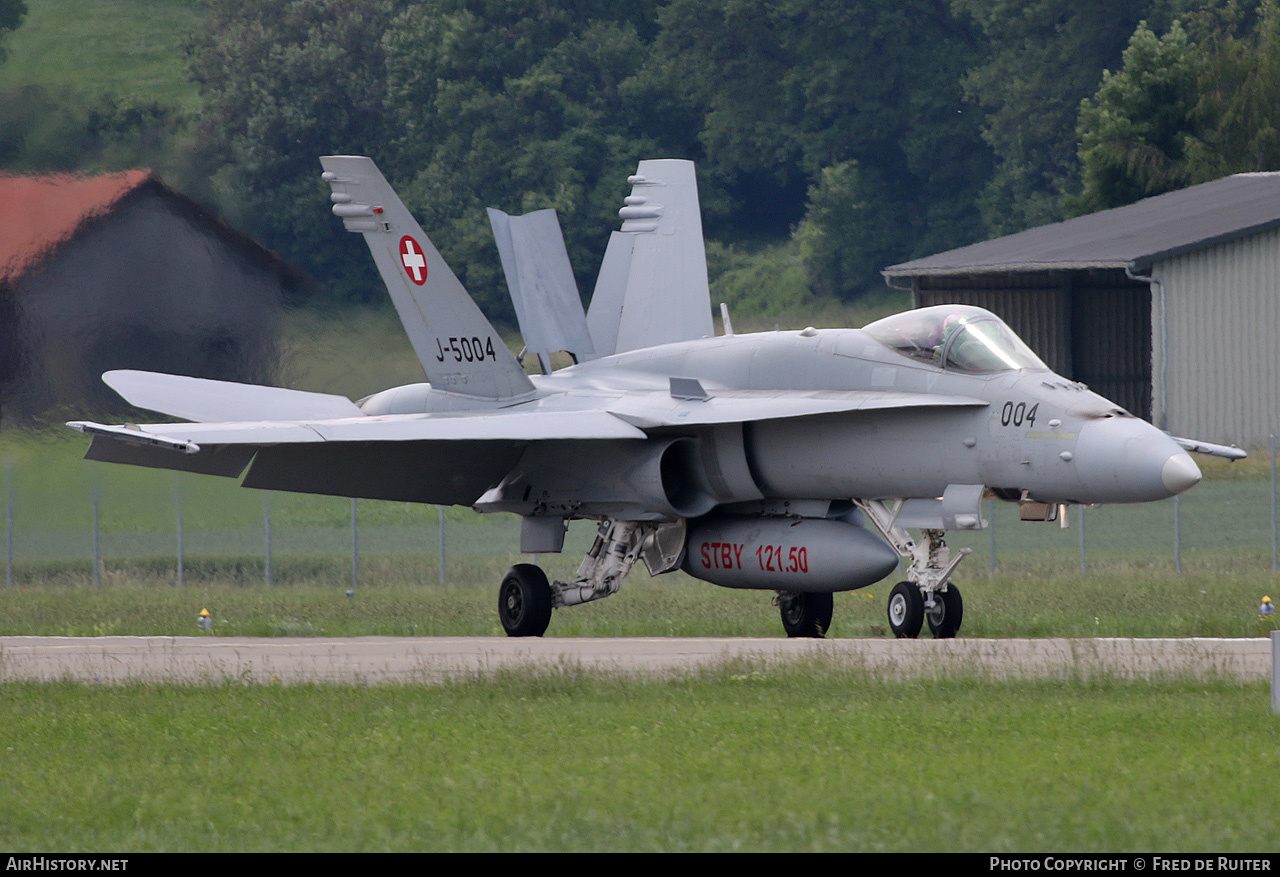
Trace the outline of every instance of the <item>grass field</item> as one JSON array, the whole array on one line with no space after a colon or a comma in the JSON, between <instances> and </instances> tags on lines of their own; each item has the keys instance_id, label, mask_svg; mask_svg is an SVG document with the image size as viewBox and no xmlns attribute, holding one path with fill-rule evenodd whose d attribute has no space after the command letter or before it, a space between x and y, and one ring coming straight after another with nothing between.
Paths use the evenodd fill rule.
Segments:
<instances>
[{"instance_id":1,"label":"grass field","mask_svg":"<svg viewBox=\"0 0 1280 877\"><path fill-rule=\"evenodd\" d=\"M381 687L157 686L94 688L68 684L0 686L0 761L6 793L0 797L0 844L9 850L112 851L188 850L447 851L1088 851L1275 852L1273 775L1265 766L1276 736L1264 686L1205 682L1130 683L1104 680L1049 683L1000 683L966 678L914 683L873 682L846 668L802 665L770 671L735 666L680 681L641 683L563 672L434 686Z\"/></svg>"},{"instance_id":2,"label":"grass field","mask_svg":"<svg viewBox=\"0 0 1280 877\"><path fill-rule=\"evenodd\" d=\"M350 583L335 579L323 584L324 572L302 585L212 584L174 588L167 577L110 576L99 590L82 584L0 588L0 635L194 635L196 615L204 608L211 610L214 635L229 636L501 635L496 612L496 585L507 565L506 560L471 566L477 581L467 586L440 586L430 583L359 586L352 598L344 595ZM964 581L965 637L1219 636L1266 637L1276 626L1274 618L1264 621L1255 613L1260 593L1275 582L1262 576L1240 579L1188 574L1182 576L1095 574L1085 578L1028 579L1014 576L978 577ZM547 636L783 636L778 614L767 592L726 590L677 574L650 581L642 571L626 581L620 593L608 599L555 612ZM837 595L831 637L890 637L884 611L891 579L861 591Z\"/></svg>"},{"instance_id":3,"label":"grass field","mask_svg":"<svg viewBox=\"0 0 1280 877\"><path fill-rule=\"evenodd\" d=\"M202 13L202 0L25 0L29 11L22 24L5 40L9 59L0 66L0 90L33 84L79 91L90 88L104 93L194 108L199 99L195 86L187 79L181 43L197 24Z\"/></svg>"}]
</instances>

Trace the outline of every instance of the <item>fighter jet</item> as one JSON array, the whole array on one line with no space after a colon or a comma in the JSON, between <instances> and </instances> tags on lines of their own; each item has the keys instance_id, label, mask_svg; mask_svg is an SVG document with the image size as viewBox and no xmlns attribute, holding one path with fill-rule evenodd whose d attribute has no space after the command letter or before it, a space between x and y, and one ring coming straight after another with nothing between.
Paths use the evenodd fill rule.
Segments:
<instances>
[{"instance_id":1,"label":"fighter jet","mask_svg":"<svg viewBox=\"0 0 1280 877\"><path fill-rule=\"evenodd\" d=\"M722 305L723 333L715 336L693 165L675 160L641 161L607 247L588 312L583 312L556 216L549 210L518 217L489 213L526 347L544 372L532 375L506 346L369 157L329 156L321 159L334 214L366 242L428 380L361 399L128 370L107 372L103 380L134 406L194 422L110 425L78 420L68 425L92 436L87 459L236 477L252 488L473 507L521 516L521 553L561 552L568 521L596 521L597 536L571 581L550 581L537 564L515 564L499 585L498 614L509 636L542 636L555 610L610 596L639 559L653 576L678 569L717 586L773 591L788 636L824 636L832 622L834 593L863 588L905 568L888 601L888 623L897 637L917 637L926 622L935 637L955 637L961 626L964 602L952 577L966 552L947 549L946 531L982 529L985 496L1019 504L1023 520L1052 520L1064 505L1158 501L1190 489L1202 476L1187 450L1242 458L1240 450L1171 437L1075 381L1054 374L998 316L975 307L943 306L909 311L857 328L736 334ZM551 355L568 352L573 365L551 370Z\"/></svg>"}]
</instances>

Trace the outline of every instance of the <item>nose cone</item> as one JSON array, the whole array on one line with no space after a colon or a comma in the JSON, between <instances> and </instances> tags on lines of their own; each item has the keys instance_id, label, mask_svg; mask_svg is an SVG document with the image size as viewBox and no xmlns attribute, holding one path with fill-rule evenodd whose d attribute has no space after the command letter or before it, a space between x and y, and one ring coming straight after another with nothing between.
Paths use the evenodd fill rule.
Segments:
<instances>
[{"instance_id":1,"label":"nose cone","mask_svg":"<svg viewBox=\"0 0 1280 877\"><path fill-rule=\"evenodd\" d=\"M1202 478L1201 472L1196 464L1184 451L1170 456L1166 461L1162 469L1161 477L1164 484L1171 494L1179 494L1196 485Z\"/></svg>"},{"instance_id":2,"label":"nose cone","mask_svg":"<svg viewBox=\"0 0 1280 877\"><path fill-rule=\"evenodd\" d=\"M1201 472L1185 451L1162 432L1144 421L1133 418L1107 418L1087 423L1081 428L1074 460L1083 490L1079 500L1083 502L1116 503L1141 502L1164 499L1186 491L1201 480Z\"/></svg>"}]
</instances>

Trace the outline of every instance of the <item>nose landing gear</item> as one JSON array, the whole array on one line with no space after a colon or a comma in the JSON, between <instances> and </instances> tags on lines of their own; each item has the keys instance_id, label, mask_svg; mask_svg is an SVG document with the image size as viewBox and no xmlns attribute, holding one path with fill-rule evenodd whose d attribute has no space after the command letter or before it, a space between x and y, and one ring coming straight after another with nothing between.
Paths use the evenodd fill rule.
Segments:
<instances>
[{"instance_id":1,"label":"nose landing gear","mask_svg":"<svg viewBox=\"0 0 1280 877\"><path fill-rule=\"evenodd\" d=\"M922 527L920 543L914 541L897 517L903 502L891 508L882 501L857 501L858 505L907 563L907 581L899 582L891 591L887 611L890 628L897 638L917 638L926 621L935 638L955 638L960 628L963 616L963 603L959 590L950 580L958 565L971 550L963 547L953 553L944 542L945 530ZM979 526L983 526L979 508L969 518Z\"/></svg>"}]
</instances>

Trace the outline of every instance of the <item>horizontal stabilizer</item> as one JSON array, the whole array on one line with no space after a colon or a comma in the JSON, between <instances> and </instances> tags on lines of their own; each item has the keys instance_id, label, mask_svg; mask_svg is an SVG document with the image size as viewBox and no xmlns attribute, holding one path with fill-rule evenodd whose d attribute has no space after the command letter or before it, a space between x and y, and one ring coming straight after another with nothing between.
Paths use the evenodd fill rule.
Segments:
<instances>
[{"instance_id":1,"label":"horizontal stabilizer","mask_svg":"<svg viewBox=\"0 0 1280 877\"><path fill-rule=\"evenodd\" d=\"M712 390L707 398L680 397L671 392L656 391L630 394L608 406L609 412L642 429L687 425L705 425L780 419L828 414L925 407L982 407L989 403L976 398L887 391Z\"/></svg>"},{"instance_id":2,"label":"horizontal stabilizer","mask_svg":"<svg viewBox=\"0 0 1280 877\"><path fill-rule=\"evenodd\" d=\"M134 370L115 370L103 374L103 381L133 406L172 416L199 422L259 420L312 420L362 416L360 409L346 397L340 396Z\"/></svg>"}]
</instances>

